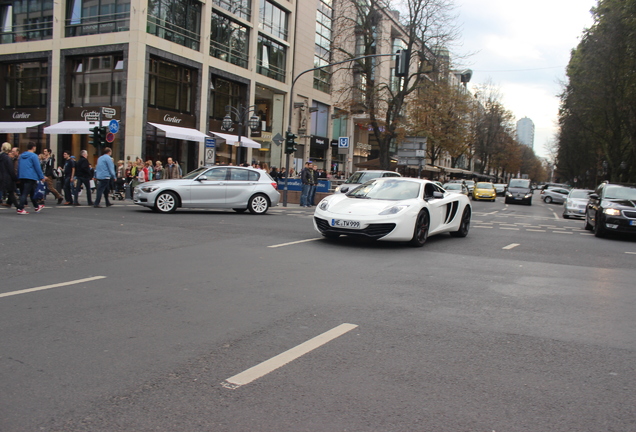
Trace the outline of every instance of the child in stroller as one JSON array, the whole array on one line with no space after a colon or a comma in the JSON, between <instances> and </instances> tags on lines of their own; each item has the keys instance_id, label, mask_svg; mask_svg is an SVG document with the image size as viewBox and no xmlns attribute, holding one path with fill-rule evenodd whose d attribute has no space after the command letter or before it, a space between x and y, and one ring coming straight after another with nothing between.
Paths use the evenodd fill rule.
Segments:
<instances>
[{"instance_id":1,"label":"child in stroller","mask_svg":"<svg viewBox=\"0 0 636 432\"><path fill-rule=\"evenodd\" d=\"M119 178L113 182L111 180L111 200L124 200L125 198L125 179L121 178Z\"/></svg>"}]
</instances>

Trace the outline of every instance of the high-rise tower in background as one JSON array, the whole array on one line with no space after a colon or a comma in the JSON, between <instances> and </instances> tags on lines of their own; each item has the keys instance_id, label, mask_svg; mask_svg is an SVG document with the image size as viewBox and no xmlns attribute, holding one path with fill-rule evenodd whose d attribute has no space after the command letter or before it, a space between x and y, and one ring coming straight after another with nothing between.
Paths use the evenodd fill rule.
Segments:
<instances>
[{"instance_id":1,"label":"high-rise tower in background","mask_svg":"<svg viewBox=\"0 0 636 432\"><path fill-rule=\"evenodd\" d=\"M516 132L517 140L521 143L533 149L534 139L535 126L531 118L525 117L517 121L516 128Z\"/></svg>"}]
</instances>

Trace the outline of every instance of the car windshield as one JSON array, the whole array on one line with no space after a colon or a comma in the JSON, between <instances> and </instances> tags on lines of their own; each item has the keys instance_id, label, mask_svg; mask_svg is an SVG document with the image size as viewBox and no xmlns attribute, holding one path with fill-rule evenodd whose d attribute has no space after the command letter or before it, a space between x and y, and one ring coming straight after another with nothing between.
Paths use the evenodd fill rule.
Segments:
<instances>
[{"instance_id":1,"label":"car windshield","mask_svg":"<svg viewBox=\"0 0 636 432\"><path fill-rule=\"evenodd\" d=\"M462 190L462 185L458 183L450 183L444 185L444 189L449 190Z\"/></svg>"},{"instance_id":2,"label":"car windshield","mask_svg":"<svg viewBox=\"0 0 636 432\"><path fill-rule=\"evenodd\" d=\"M476 183L475 182L470 180L466 180L465 182L468 186L472 186Z\"/></svg>"},{"instance_id":3,"label":"car windshield","mask_svg":"<svg viewBox=\"0 0 636 432\"><path fill-rule=\"evenodd\" d=\"M345 184L360 184L371 180L380 177L383 173L381 172L357 171L359 172L354 173L350 178L345 181Z\"/></svg>"},{"instance_id":4,"label":"car windshield","mask_svg":"<svg viewBox=\"0 0 636 432\"><path fill-rule=\"evenodd\" d=\"M617 199L632 200L636 200L636 187L621 186L617 185L607 186L604 196L605 199Z\"/></svg>"},{"instance_id":5,"label":"car windshield","mask_svg":"<svg viewBox=\"0 0 636 432\"><path fill-rule=\"evenodd\" d=\"M195 178L203 172L210 168L208 167L201 167L192 171L183 177L183 179L193 179Z\"/></svg>"},{"instance_id":6,"label":"car windshield","mask_svg":"<svg viewBox=\"0 0 636 432\"><path fill-rule=\"evenodd\" d=\"M495 187L490 183L484 182L480 182L476 184L476 188L481 189L492 189Z\"/></svg>"},{"instance_id":7,"label":"car windshield","mask_svg":"<svg viewBox=\"0 0 636 432\"><path fill-rule=\"evenodd\" d=\"M578 199L587 199L590 192L592 191L588 190L572 190L569 195L569 198Z\"/></svg>"},{"instance_id":8,"label":"car windshield","mask_svg":"<svg viewBox=\"0 0 636 432\"><path fill-rule=\"evenodd\" d=\"M406 180L386 180L384 181L371 181L366 183L347 194L348 197L355 198L369 199L388 200L405 200L419 197L420 183Z\"/></svg>"},{"instance_id":9,"label":"car windshield","mask_svg":"<svg viewBox=\"0 0 636 432\"><path fill-rule=\"evenodd\" d=\"M529 188L530 186L530 180L520 179L510 180L509 187L512 188Z\"/></svg>"}]
</instances>

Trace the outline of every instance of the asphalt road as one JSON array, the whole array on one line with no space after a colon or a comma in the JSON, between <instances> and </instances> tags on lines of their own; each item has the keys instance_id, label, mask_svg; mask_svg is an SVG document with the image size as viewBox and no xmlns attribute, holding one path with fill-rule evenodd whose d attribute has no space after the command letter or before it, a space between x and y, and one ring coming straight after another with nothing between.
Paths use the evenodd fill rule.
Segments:
<instances>
[{"instance_id":1,"label":"asphalt road","mask_svg":"<svg viewBox=\"0 0 636 432\"><path fill-rule=\"evenodd\" d=\"M636 240L629 238L598 239L583 230L583 221L561 219L560 206L541 203L536 195L532 206L505 205L502 200L475 203L471 232L463 239L442 235L431 237L423 248L342 238L328 242L312 229L312 212L296 207L274 209L262 217L223 211L183 211L164 216L123 202L106 209L53 207L23 217L1 207L0 370L0 431L293 431L636 431ZM257 364L264 368L247 377L243 373Z\"/></svg>"}]
</instances>

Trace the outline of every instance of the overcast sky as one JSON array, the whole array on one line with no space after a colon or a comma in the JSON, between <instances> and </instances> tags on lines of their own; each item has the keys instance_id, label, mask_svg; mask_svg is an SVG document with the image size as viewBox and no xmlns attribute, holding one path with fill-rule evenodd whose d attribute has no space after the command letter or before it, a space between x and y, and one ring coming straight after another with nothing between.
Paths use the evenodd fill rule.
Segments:
<instances>
[{"instance_id":1,"label":"overcast sky","mask_svg":"<svg viewBox=\"0 0 636 432\"><path fill-rule=\"evenodd\" d=\"M571 49L577 46L583 31L593 23L589 10L598 3L594 0L455 0L459 16L458 21L462 28L462 45L454 50L460 53L471 52L476 54L460 62L474 71L470 87L490 81L499 88L505 107L513 113L517 120L526 116L533 120L535 127L534 151L538 156L546 156L545 143L554 139L559 105L558 95L562 90L562 84L565 80L565 68L569 62Z\"/></svg>"}]
</instances>

